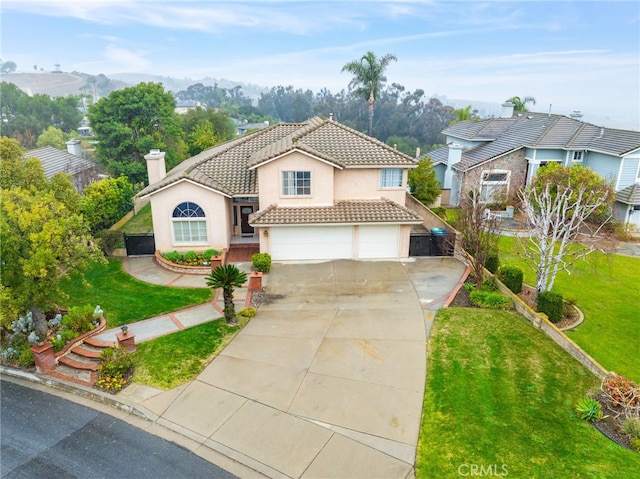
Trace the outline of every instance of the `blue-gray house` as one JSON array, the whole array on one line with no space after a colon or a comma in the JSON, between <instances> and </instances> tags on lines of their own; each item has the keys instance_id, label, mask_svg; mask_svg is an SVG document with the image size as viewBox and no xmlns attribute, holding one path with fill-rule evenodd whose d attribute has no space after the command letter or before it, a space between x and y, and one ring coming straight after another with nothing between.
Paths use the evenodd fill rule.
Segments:
<instances>
[{"instance_id":1,"label":"blue-gray house","mask_svg":"<svg viewBox=\"0 0 640 479\"><path fill-rule=\"evenodd\" d=\"M504 103L501 117L476 122L466 121L454 124L443 131L447 145L429 153L443 188L442 204L458 205L461 195L473 188L479 189L483 200L488 203L497 202L506 198L514 198L520 189L531 181L540 167L550 162L557 162L567 166L578 165L591 168L612 184L617 195L612 214L618 220L640 228L640 132L606 128L583 122L578 119L561 115L526 112L513 112L513 104Z\"/></svg>"}]
</instances>

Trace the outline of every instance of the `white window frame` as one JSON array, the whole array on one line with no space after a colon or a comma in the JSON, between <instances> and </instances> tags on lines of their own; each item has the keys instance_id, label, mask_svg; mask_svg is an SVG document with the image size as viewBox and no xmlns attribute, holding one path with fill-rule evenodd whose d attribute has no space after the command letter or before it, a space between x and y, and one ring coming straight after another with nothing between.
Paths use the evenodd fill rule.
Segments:
<instances>
[{"instance_id":1,"label":"white window frame","mask_svg":"<svg viewBox=\"0 0 640 479\"><path fill-rule=\"evenodd\" d=\"M572 164L583 164L584 152L579 150L575 150L572 154Z\"/></svg>"},{"instance_id":2,"label":"white window frame","mask_svg":"<svg viewBox=\"0 0 640 479\"><path fill-rule=\"evenodd\" d=\"M483 170L481 178L480 199L482 203L491 203L494 201L493 194L503 191L508 193L510 180L511 171L500 169L495 169L491 170ZM491 175L504 175L504 179L499 180L491 179L493 180L486 179Z\"/></svg>"},{"instance_id":3,"label":"white window frame","mask_svg":"<svg viewBox=\"0 0 640 479\"><path fill-rule=\"evenodd\" d=\"M310 170L286 170L281 172L281 186L280 190L283 197L300 197L302 196L307 197L311 196L312 190L311 185L312 175Z\"/></svg>"},{"instance_id":4,"label":"white window frame","mask_svg":"<svg viewBox=\"0 0 640 479\"><path fill-rule=\"evenodd\" d=\"M382 168L380 171L380 184L379 182L380 189L393 189L402 188L404 172L402 168Z\"/></svg>"},{"instance_id":5,"label":"white window frame","mask_svg":"<svg viewBox=\"0 0 640 479\"><path fill-rule=\"evenodd\" d=\"M203 209L196 203L187 201L181 203L175 207L172 213L172 226L174 243L183 245L190 244L207 244L208 240L206 216Z\"/></svg>"}]
</instances>

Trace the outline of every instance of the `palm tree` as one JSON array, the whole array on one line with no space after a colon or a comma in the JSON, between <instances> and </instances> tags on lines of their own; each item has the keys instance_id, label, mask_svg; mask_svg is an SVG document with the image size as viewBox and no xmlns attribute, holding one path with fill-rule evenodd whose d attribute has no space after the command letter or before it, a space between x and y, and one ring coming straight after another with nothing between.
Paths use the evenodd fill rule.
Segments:
<instances>
[{"instance_id":1,"label":"palm tree","mask_svg":"<svg viewBox=\"0 0 640 479\"><path fill-rule=\"evenodd\" d=\"M352 74L353 78L348 86L354 90L357 95L367 100L369 106L368 123L368 134L371 135L373 122L374 104L379 95L382 84L386 81L384 73L391 61L398 61L394 54L387 54L378 59L374 53L369 51L358 60L351 61L344 65L341 71L346 71Z\"/></svg>"},{"instance_id":2,"label":"palm tree","mask_svg":"<svg viewBox=\"0 0 640 479\"><path fill-rule=\"evenodd\" d=\"M218 266L205 278L207 286L216 289L221 287L223 291L224 307L224 314L227 324L233 325L237 324L237 321L233 299L234 288L243 286L247 279L247 275L232 264Z\"/></svg>"},{"instance_id":3,"label":"palm tree","mask_svg":"<svg viewBox=\"0 0 640 479\"><path fill-rule=\"evenodd\" d=\"M454 114L456 115L456 119L450 122L449 125L450 126L463 121L472 120L476 122L481 120L477 114L477 110L472 110L472 105L468 105L468 106L454 110Z\"/></svg>"},{"instance_id":4,"label":"palm tree","mask_svg":"<svg viewBox=\"0 0 640 479\"><path fill-rule=\"evenodd\" d=\"M530 96L526 96L521 99L518 95L513 97L505 100L514 104L514 111L528 112L526 104L530 103L535 106L536 102L534 97Z\"/></svg>"}]
</instances>

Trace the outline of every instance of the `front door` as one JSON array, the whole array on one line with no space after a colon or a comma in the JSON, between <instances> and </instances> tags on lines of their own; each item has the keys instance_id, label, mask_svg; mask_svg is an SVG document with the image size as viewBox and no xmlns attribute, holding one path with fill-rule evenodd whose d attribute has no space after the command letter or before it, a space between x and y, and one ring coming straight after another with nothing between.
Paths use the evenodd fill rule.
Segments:
<instances>
[{"instance_id":1,"label":"front door","mask_svg":"<svg viewBox=\"0 0 640 479\"><path fill-rule=\"evenodd\" d=\"M247 235L254 235L254 228L249 225L249 216L253 213L254 209L253 206L244 205L240 207L240 213L241 233L243 236Z\"/></svg>"}]
</instances>

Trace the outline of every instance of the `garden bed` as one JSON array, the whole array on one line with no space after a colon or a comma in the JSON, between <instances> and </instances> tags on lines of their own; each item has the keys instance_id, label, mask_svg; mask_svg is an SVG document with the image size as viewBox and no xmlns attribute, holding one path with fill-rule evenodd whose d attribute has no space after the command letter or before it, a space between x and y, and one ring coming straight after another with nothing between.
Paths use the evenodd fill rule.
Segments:
<instances>
[{"instance_id":1,"label":"garden bed","mask_svg":"<svg viewBox=\"0 0 640 479\"><path fill-rule=\"evenodd\" d=\"M155 251L155 258L159 265L171 271L186 274L207 274L217 267L225 264L226 260L227 250L223 249L219 256L211 257L207 265L191 265L176 263L164 258L159 251Z\"/></svg>"}]
</instances>

